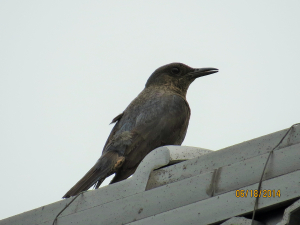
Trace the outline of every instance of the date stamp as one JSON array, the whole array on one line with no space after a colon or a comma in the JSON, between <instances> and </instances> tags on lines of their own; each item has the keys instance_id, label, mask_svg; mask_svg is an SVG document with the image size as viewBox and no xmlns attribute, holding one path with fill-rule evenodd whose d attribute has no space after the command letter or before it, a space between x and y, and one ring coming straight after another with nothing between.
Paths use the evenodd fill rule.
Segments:
<instances>
[{"instance_id":1,"label":"date stamp","mask_svg":"<svg viewBox=\"0 0 300 225\"><path fill-rule=\"evenodd\" d=\"M255 190L251 190L253 189L248 190L240 189L241 190L236 190L236 197L238 198L255 197L271 198L271 197L275 198L276 197L280 197L281 195L281 191L279 190L259 190L261 191Z\"/></svg>"}]
</instances>

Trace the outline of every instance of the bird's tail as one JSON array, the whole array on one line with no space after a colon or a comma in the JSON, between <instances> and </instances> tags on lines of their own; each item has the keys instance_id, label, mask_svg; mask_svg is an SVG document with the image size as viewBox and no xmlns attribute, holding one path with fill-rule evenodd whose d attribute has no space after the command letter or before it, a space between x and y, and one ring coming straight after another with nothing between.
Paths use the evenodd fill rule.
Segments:
<instances>
[{"instance_id":1,"label":"bird's tail","mask_svg":"<svg viewBox=\"0 0 300 225\"><path fill-rule=\"evenodd\" d=\"M85 174L83 178L76 183L63 197L64 198L68 198L76 195L83 191L85 191L95 184L97 189L107 176L109 176L115 172L123 163L125 159L124 157L115 152L108 152L104 155L102 155L95 165Z\"/></svg>"}]
</instances>

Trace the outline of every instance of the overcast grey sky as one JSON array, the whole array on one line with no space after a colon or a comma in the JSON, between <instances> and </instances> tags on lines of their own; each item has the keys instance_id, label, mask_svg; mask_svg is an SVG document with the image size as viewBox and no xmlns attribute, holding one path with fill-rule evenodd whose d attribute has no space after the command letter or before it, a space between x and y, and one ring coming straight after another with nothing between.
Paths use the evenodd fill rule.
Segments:
<instances>
[{"instance_id":1,"label":"overcast grey sky","mask_svg":"<svg viewBox=\"0 0 300 225\"><path fill-rule=\"evenodd\" d=\"M192 112L188 133L183 145L200 147L216 150L289 127L293 124L300 122L299 89L300 31L300 1L117 1L24 1L2 0L0 4L0 98L1 102L0 109L0 169L1 183L0 220L59 200L90 168L101 154L103 146L113 126L109 124L113 118L124 110L143 88L149 76L157 68L170 62L181 62L193 67L217 67L221 72L197 80L191 85L187 96Z\"/></svg>"}]
</instances>

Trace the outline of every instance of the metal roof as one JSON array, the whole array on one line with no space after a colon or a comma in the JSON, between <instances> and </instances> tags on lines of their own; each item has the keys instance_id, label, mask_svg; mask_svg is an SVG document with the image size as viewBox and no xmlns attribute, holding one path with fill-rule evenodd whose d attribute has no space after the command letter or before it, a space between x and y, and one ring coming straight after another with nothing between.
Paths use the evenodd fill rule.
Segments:
<instances>
[{"instance_id":1,"label":"metal roof","mask_svg":"<svg viewBox=\"0 0 300 225\"><path fill-rule=\"evenodd\" d=\"M177 146L166 146L158 148L147 155L131 178L99 189L85 192L79 195L77 199L59 215L56 224L130 224L134 225L143 224L225 224L251 224L251 214L254 208L255 194L263 169L270 151L279 143L283 136L287 133L288 129L286 129L216 151L193 147ZM300 194L300 125L293 127L272 154L266 168L254 224L279 225L285 224L289 225L300 224ZM71 198L53 203L9 218L0 221L0 225L15 225L52 224L54 219L63 208L75 198Z\"/></svg>"}]
</instances>

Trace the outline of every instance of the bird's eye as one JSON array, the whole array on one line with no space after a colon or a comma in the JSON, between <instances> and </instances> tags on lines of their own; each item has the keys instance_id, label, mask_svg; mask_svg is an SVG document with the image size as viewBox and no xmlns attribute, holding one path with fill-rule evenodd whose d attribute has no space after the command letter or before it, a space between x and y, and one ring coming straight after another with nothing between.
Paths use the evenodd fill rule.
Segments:
<instances>
[{"instance_id":1,"label":"bird's eye","mask_svg":"<svg viewBox=\"0 0 300 225\"><path fill-rule=\"evenodd\" d=\"M174 74L178 74L180 72L179 68L175 67L174 66L171 70L172 73Z\"/></svg>"}]
</instances>

